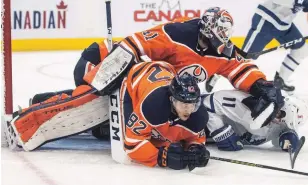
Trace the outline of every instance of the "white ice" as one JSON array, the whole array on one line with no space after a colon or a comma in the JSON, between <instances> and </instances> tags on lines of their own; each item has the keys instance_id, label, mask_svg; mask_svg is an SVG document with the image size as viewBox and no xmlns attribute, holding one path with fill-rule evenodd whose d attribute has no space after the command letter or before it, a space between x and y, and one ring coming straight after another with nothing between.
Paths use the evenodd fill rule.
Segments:
<instances>
[{"instance_id":1,"label":"white ice","mask_svg":"<svg viewBox=\"0 0 308 185\"><path fill-rule=\"evenodd\" d=\"M126 165L118 164L111 159L110 152L110 146L108 142L99 141L88 135L80 135L46 144L34 152L12 152L2 147L1 156L2 177L0 182L5 185L15 185L19 184L28 185L112 185L138 184L155 185L212 185L216 184L225 185L257 184L262 185L270 184L289 185L308 185L308 176L304 176L254 167L211 160L205 169L199 169L198 174L191 173L187 170L175 171L169 169L155 168L150 168L138 165ZM18 105L24 107L28 106L28 99L36 93L74 88L73 77L73 68L80 55L80 50L70 52L47 52L13 53L13 77L14 105L15 111ZM273 148L269 143L259 147L247 147L243 150L238 152L221 152L212 146L208 147L212 156L222 157L290 169L289 155L279 149ZM258 58L257 65L267 74L269 79L273 79L274 73L279 67L286 51L276 51ZM297 70L293 78L297 89L296 93L308 99L308 59L305 60ZM308 173L308 144L306 144L299 155L294 169ZM220 79L219 83L215 90L232 88L225 79ZM301 135L308 135L308 125L307 124L302 128Z\"/></svg>"}]
</instances>

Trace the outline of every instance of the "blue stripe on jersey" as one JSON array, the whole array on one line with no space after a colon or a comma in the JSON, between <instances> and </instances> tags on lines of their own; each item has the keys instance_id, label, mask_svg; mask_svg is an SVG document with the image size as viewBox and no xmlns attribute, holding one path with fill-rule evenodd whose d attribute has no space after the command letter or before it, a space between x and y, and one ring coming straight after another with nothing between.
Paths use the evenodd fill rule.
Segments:
<instances>
[{"instance_id":1,"label":"blue stripe on jersey","mask_svg":"<svg viewBox=\"0 0 308 185\"><path fill-rule=\"evenodd\" d=\"M215 113L215 109L213 97L214 94L211 94L210 97L210 107L207 107L207 111L212 112L210 113Z\"/></svg>"},{"instance_id":2,"label":"blue stripe on jersey","mask_svg":"<svg viewBox=\"0 0 308 185\"><path fill-rule=\"evenodd\" d=\"M235 104L223 103L222 102L222 106L229 107L235 107L236 105Z\"/></svg>"}]
</instances>

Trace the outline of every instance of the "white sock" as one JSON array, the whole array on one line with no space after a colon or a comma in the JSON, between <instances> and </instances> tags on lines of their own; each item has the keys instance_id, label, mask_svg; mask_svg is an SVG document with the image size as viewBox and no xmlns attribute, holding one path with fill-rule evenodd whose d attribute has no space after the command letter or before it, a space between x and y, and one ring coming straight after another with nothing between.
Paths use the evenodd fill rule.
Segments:
<instances>
[{"instance_id":1,"label":"white sock","mask_svg":"<svg viewBox=\"0 0 308 185\"><path fill-rule=\"evenodd\" d=\"M284 59L280 68L279 74L285 82L289 80L289 78L295 70L299 65L304 58L308 56L308 45L306 44L304 44L301 48L297 49L292 49L288 55Z\"/></svg>"},{"instance_id":2,"label":"white sock","mask_svg":"<svg viewBox=\"0 0 308 185\"><path fill-rule=\"evenodd\" d=\"M280 68L279 75L284 81L288 81L289 78L295 70L300 63L299 64L298 60L295 60L290 54L288 54L283 61L281 66Z\"/></svg>"}]
</instances>

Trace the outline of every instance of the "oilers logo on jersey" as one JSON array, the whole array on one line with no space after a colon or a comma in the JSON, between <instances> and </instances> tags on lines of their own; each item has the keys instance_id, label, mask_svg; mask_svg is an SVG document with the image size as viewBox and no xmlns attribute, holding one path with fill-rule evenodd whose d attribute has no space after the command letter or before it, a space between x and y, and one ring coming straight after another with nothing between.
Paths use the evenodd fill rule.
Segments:
<instances>
[{"instance_id":1,"label":"oilers logo on jersey","mask_svg":"<svg viewBox=\"0 0 308 185\"><path fill-rule=\"evenodd\" d=\"M200 66L202 65L196 64L192 64L194 65L190 65L183 68L179 70L178 74L181 76L185 74L187 74L191 75L195 78L197 82L201 82L205 81L208 77L208 74L204 67Z\"/></svg>"}]
</instances>

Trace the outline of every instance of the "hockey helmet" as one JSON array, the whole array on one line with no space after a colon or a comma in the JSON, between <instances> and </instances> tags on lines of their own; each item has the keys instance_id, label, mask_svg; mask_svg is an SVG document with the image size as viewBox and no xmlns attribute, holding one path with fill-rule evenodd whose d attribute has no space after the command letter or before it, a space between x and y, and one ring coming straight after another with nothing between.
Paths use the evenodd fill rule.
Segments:
<instances>
[{"instance_id":1,"label":"hockey helmet","mask_svg":"<svg viewBox=\"0 0 308 185\"><path fill-rule=\"evenodd\" d=\"M196 103L199 101L200 97L200 90L198 86L197 81L192 76L188 74L185 74L181 76L176 76L172 81L169 87L172 97L181 102L186 103Z\"/></svg>"},{"instance_id":2,"label":"hockey helmet","mask_svg":"<svg viewBox=\"0 0 308 185\"><path fill-rule=\"evenodd\" d=\"M284 123L291 129L298 131L297 130L300 125L301 126L307 122L308 114L308 102L293 96L289 96L285 98L285 103L281 110L279 122Z\"/></svg>"},{"instance_id":3,"label":"hockey helmet","mask_svg":"<svg viewBox=\"0 0 308 185\"><path fill-rule=\"evenodd\" d=\"M233 33L233 25L234 25L232 16L229 13L229 12L219 7L213 7L208 9L207 9L203 15L202 16L199 25L200 23L200 33L209 40L212 45L217 51L219 54L223 53L229 56L231 55L233 47L233 43L229 42L231 37Z\"/></svg>"}]
</instances>

